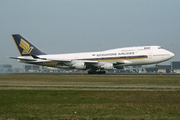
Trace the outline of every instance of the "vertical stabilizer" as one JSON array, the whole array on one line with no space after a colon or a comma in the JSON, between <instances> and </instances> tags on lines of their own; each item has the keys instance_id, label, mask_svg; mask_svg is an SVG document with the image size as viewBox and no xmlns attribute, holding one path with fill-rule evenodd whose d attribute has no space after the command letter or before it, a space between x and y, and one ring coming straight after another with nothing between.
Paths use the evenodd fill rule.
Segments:
<instances>
[{"instance_id":1,"label":"vertical stabilizer","mask_svg":"<svg viewBox=\"0 0 180 120\"><path fill-rule=\"evenodd\" d=\"M45 53L43 52L35 46L25 38L19 34L13 34L12 36L14 41L21 56L25 56L36 55L45 55Z\"/></svg>"}]
</instances>

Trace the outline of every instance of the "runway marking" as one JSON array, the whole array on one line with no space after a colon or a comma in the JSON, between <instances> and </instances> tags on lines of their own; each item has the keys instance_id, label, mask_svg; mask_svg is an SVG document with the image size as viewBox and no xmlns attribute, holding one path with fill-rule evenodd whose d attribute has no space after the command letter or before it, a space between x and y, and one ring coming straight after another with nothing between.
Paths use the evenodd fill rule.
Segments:
<instances>
[{"instance_id":1,"label":"runway marking","mask_svg":"<svg viewBox=\"0 0 180 120\"><path fill-rule=\"evenodd\" d=\"M180 88L180 86L108 86L94 85L37 85L29 84L31 85L23 84L0 84L0 87L4 87L2 86L6 87L10 86L11 87L66 87L81 88Z\"/></svg>"}]
</instances>

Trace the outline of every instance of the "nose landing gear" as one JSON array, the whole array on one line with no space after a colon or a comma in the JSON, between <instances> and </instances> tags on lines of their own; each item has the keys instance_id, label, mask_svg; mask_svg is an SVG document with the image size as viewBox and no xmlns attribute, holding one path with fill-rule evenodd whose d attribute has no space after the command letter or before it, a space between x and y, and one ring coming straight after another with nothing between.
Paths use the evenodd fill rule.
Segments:
<instances>
[{"instance_id":1,"label":"nose landing gear","mask_svg":"<svg viewBox=\"0 0 180 120\"><path fill-rule=\"evenodd\" d=\"M157 63L154 70L155 70L156 74L158 71L158 63Z\"/></svg>"}]
</instances>

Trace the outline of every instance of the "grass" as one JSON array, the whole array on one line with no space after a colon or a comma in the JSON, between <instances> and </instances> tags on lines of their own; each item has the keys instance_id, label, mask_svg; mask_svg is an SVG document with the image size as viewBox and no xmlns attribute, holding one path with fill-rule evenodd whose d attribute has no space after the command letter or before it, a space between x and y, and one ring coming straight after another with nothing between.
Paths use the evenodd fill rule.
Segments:
<instances>
[{"instance_id":1,"label":"grass","mask_svg":"<svg viewBox=\"0 0 180 120\"><path fill-rule=\"evenodd\" d=\"M180 117L180 89L125 89L91 88L70 88L48 87L0 87L0 120L38 120L45 119L54 120L61 119L66 120L73 119L84 120L88 119L93 120L124 120L128 119L133 120L170 120L178 120ZM100 76L75 76L53 75L0 75L0 84L57 84L64 85L62 84L87 85L114 85L118 86L127 85L139 86L143 85L150 86L180 86L180 76Z\"/></svg>"},{"instance_id":2,"label":"grass","mask_svg":"<svg viewBox=\"0 0 180 120\"><path fill-rule=\"evenodd\" d=\"M137 86L180 86L180 76L102 76L100 75L96 76L78 75L66 76L68 75L0 75L0 84L35 84L54 85L104 85L124 86L128 85Z\"/></svg>"},{"instance_id":3,"label":"grass","mask_svg":"<svg viewBox=\"0 0 180 120\"><path fill-rule=\"evenodd\" d=\"M9 118L18 119L78 119L116 119L114 118L121 119L180 119L180 92L178 91L132 91L107 91L109 90L103 91L94 91L88 90L84 91L78 90L63 90L59 91L55 90L0 90L0 119L11 119Z\"/></svg>"}]
</instances>

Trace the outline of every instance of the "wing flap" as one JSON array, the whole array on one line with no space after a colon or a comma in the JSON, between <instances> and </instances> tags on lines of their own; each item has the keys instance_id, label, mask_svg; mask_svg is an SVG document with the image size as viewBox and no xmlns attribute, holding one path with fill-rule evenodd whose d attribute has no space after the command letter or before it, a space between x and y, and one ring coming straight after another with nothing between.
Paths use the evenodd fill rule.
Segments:
<instances>
[{"instance_id":1,"label":"wing flap","mask_svg":"<svg viewBox=\"0 0 180 120\"><path fill-rule=\"evenodd\" d=\"M119 61L115 63L113 64L115 65L122 64L126 64L125 63L124 61Z\"/></svg>"},{"instance_id":2,"label":"wing flap","mask_svg":"<svg viewBox=\"0 0 180 120\"><path fill-rule=\"evenodd\" d=\"M97 64L99 62L97 61L84 61L85 63L90 64Z\"/></svg>"}]
</instances>

